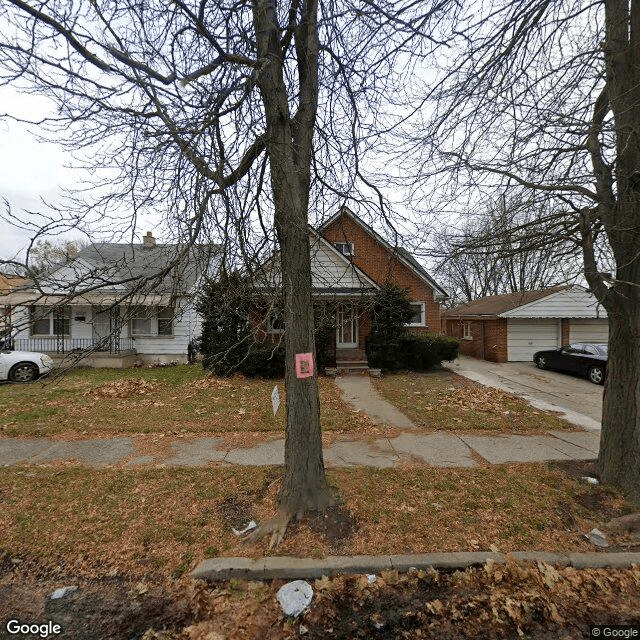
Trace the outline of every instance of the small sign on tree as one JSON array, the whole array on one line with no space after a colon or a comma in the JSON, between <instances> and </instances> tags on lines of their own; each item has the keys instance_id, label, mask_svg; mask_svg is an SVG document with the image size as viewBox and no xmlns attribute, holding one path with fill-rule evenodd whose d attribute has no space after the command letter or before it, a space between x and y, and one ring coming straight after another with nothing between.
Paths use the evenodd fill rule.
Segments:
<instances>
[{"instance_id":1,"label":"small sign on tree","mask_svg":"<svg viewBox=\"0 0 640 640\"><path fill-rule=\"evenodd\" d=\"M313 373L313 361L311 353L306 353L304 354L296 354L296 372L297 378L305 378L312 377Z\"/></svg>"}]
</instances>

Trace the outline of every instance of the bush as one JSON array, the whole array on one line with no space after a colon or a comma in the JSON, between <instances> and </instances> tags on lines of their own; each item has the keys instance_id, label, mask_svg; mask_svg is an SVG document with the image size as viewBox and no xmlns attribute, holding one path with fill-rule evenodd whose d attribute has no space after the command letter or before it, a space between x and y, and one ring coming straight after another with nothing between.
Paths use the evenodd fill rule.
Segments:
<instances>
[{"instance_id":1,"label":"bush","mask_svg":"<svg viewBox=\"0 0 640 640\"><path fill-rule=\"evenodd\" d=\"M247 352L247 345L251 342L248 321L251 300L245 280L237 273L223 273L218 280L210 280L206 282L197 302L196 309L203 319L201 336L198 341L198 346L203 358L203 367L216 375L228 375L237 370L237 364Z\"/></svg>"},{"instance_id":2,"label":"bush","mask_svg":"<svg viewBox=\"0 0 640 640\"><path fill-rule=\"evenodd\" d=\"M408 290L393 284L387 283L378 290L373 298L371 306L371 334L375 341L383 343L394 342L407 334L406 326L411 320L413 313Z\"/></svg>"},{"instance_id":3,"label":"bush","mask_svg":"<svg viewBox=\"0 0 640 640\"><path fill-rule=\"evenodd\" d=\"M367 343L367 355L370 366L390 371L404 370L423 371L440 365L443 361L452 361L458 356L459 348L459 343L457 339L442 335L432 334L408 334L395 340L387 342L373 340L373 336Z\"/></svg>"},{"instance_id":4,"label":"bush","mask_svg":"<svg viewBox=\"0 0 640 640\"><path fill-rule=\"evenodd\" d=\"M278 378L284 376L285 372L285 349L282 345L275 346L271 344L252 345L250 350L236 366L236 370L248 377L273 378Z\"/></svg>"}]
</instances>

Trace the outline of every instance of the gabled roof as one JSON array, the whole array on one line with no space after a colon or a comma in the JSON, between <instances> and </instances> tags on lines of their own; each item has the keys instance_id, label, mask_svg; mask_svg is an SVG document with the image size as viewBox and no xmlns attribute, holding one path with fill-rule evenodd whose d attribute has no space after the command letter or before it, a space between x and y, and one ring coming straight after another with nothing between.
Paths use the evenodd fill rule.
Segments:
<instances>
[{"instance_id":1,"label":"gabled roof","mask_svg":"<svg viewBox=\"0 0 640 640\"><path fill-rule=\"evenodd\" d=\"M92 269L98 272L105 282L105 288L109 288L109 281L116 283L126 280L125 288L131 286L129 282L134 283L150 277L149 286L157 293L169 293L178 290L181 294L189 291L204 272L217 265L217 247L212 245L195 245L190 248L186 256L167 274L158 282L154 279L156 274L178 257L184 247L180 245L156 245L150 248L142 245L111 243L96 243L85 248L79 252L76 258L79 262L91 265Z\"/></svg>"},{"instance_id":2,"label":"gabled roof","mask_svg":"<svg viewBox=\"0 0 640 640\"><path fill-rule=\"evenodd\" d=\"M309 225L313 295L358 295L379 289L378 285L314 229ZM280 286L280 268L277 258L280 253L276 252L265 262L262 273L258 278L258 287L267 289Z\"/></svg>"},{"instance_id":3,"label":"gabled roof","mask_svg":"<svg viewBox=\"0 0 640 640\"><path fill-rule=\"evenodd\" d=\"M593 295L581 287L569 285L562 285L542 289L499 295L483 297L457 306L444 312L442 316L446 318L473 317L483 316L490 317L537 318L580 317L589 318L606 317L604 310L600 309L597 301Z\"/></svg>"},{"instance_id":4,"label":"gabled roof","mask_svg":"<svg viewBox=\"0 0 640 640\"><path fill-rule=\"evenodd\" d=\"M183 296L191 293L200 277L217 269L219 264L218 247L214 245L195 245L191 247L181 261L161 278L155 276L183 252L184 245L162 245L146 246L142 244L95 243L82 249L75 257L64 264L53 265L47 272L38 276L37 283L27 280L20 290L2 297L8 304L54 304L58 300L72 300L78 304L99 304L103 301L111 303L135 292L135 304L166 304L176 296Z\"/></svg>"},{"instance_id":5,"label":"gabled roof","mask_svg":"<svg viewBox=\"0 0 640 640\"><path fill-rule=\"evenodd\" d=\"M391 246L388 242L347 207L343 206L337 213L319 227L318 230L321 233L342 216L344 215L348 217L357 224L379 244L398 259L398 261L410 270L433 290L436 299L441 300L449 297L446 291L441 287L437 283L409 252L405 249Z\"/></svg>"}]
</instances>

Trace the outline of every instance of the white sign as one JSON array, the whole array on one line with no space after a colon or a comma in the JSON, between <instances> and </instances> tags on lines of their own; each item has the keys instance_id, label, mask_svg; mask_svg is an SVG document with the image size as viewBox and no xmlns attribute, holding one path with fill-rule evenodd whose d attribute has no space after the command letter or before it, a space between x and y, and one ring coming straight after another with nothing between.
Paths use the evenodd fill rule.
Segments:
<instances>
[{"instance_id":1,"label":"white sign","mask_svg":"<svg viewBox=\"0 0 640 640\"><path fill-rule=\"evenodd\" d=\"M277 412L280 405L280 401L279 392L277 385L276 385L273 390L271 396L272 405L273 409L274 416L275 416Z\"/></svg>"}]
</instances>

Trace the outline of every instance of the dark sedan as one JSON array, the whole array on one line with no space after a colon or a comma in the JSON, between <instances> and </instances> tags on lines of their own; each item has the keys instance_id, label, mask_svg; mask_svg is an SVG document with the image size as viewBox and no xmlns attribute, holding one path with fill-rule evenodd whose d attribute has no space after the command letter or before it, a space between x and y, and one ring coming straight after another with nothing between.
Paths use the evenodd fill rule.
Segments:
<instances>
[{"instance_id":1,"label":"dark sedan","mask_svg":"<svg viewBox=\"0 0 640 640\"><path fill-rule=\"evenodd\" d=\"M540 369L552 369L587 376L590 381L596 384L603 384L606 372L608 348L606 344L574 343L554 350L540 351L534 354L533 360Z\"/></svg>"}]
</instances>

